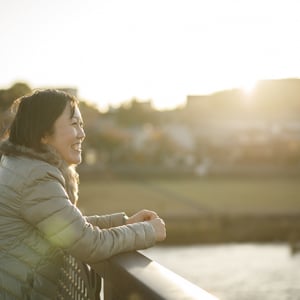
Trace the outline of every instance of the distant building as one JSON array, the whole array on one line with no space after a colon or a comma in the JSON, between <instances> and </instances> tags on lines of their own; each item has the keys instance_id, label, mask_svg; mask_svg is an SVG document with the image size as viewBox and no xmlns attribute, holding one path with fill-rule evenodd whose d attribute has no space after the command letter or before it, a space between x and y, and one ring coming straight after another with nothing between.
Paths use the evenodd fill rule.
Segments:
<instances>
[{"instance_id":1,"label":"distant building","mask_svg":"<svg viewBox=\"0 0 300 300\"><path fill-rule=\"evenodd\" d=\"M151 100L147 100L149 101L145 101L139 102L140 107L145 111L152 111L153 109L153 108Z\"/></svg>"}]
</instances>

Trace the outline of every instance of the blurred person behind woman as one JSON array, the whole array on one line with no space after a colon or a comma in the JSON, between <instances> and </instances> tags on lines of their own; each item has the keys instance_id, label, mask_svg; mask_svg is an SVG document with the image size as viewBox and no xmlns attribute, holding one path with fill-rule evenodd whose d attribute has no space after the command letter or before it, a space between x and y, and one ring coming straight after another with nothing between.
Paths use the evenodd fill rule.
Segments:
<instances>
[{"instance_id":1,"label":"blurred person behind woman","mask_svg":"<svg viewBox=\"0 0 300 300\"><path fill-rule=\"evenodd\" d=\"M2 156L0 166L0 299L56 299L58 291L58 282L63 261L65 255L70 255L87 264L97 263L119 253L151 247L157 242L166 238L165 224L154 211L142 210L130 217L123 213L99 216L84 216L76 206L78 195L78 175L74 167L81 162L81 146L85 136L81 114L78 107L78 100L70 94L56 90L48 89L33 92L18 99L18 108L6 140L1 143L0 150Z\"/></svg>"},{"instance_id":2,"label":"blurred person behind woman","mask_svg":"<svg viewBox=\"0 0 300 300\"><path fill-rule=\"evenodd\" d=\"M0 111L0 141L5 139L7 136L7 130L11 121L12 117L12 115L9 109L8 109L4 111Z\"/></svg>"}]
</instances>

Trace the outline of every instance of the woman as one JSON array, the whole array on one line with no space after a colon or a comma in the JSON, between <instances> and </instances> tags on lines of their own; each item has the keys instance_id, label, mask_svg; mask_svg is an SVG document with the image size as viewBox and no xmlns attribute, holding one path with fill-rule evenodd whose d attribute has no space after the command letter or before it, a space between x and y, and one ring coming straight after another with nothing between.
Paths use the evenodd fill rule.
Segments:
<instances>
[{"instance_id":1,"label":"woman","mask_svg":"<svg viewBox=\"0 0 300 300\"><path fill-rule=\"evenodd\" d=\"M82 119L76 98L66 93L55 90L41 90L20 98L16 115L11 126L8 139L1 144L0 151L2 155L0 167L0 299L56 299L60 270L65 252L86 263L96 263L119 253L150 247L158 241L164 240L166 235L164 222L153 211L143 210L128 218L124 213L102 216L94 216L84 217L76 207L78 176L74 167L81 162L81 146L85 136Z\"/></svg>"}]
</instances>

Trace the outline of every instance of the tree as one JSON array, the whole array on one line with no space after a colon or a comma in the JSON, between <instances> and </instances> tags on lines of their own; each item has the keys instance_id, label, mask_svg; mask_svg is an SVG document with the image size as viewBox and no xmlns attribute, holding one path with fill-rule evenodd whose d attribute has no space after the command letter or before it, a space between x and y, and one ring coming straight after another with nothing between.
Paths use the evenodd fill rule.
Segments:
<instances>
[{"instance_id":1,"label":"tree","mask_svg":"<svg viewBox=\"0 0 300 300\"><path fill-rule=\"evenodd\" d=\"M134 98L128 103L122 105L115 113L116 119L119 124L127 126L138 126L147 123L155 124L157 121L157 115L155 111L151 106L151 102L140 102L136 99Z\"/></svg>"},{"instance_id":2,"label":"tree","mask_svg":"<svg viewBox=\"0 0 300 300\"><path fill-rule=\"evenodd\" d=\"M3 112L9 109L9 108L16 99L30 92L31 90L31 88L25 83L18 82L20 83L15 83L14 85L7 89L1 89L0 92L0 113L1 111Z\"/></svg>"},{"instance_id":3,"label":"tree","mask_svg":"<svg viewBox=\"0 0 300 300\"><path fill-rule=\"evenodd\" d=\"M20 97L30 92L32 90L31 89L27 84L23 83L15 83L13 86L7 89L1 89L0 92L0 139L2 138L5 133L7 128L8 128L13 116L12 112L9 109L14 101L15 100Z\"/></svg>"}]
</instances>

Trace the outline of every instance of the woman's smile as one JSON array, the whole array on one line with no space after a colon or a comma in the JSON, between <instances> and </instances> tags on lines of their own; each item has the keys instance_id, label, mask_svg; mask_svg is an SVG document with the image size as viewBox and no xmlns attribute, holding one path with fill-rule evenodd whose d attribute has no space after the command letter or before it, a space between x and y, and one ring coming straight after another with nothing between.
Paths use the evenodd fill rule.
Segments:
<instances>
[{"instance_id":1,"label":"woman's smile","mask_svg":"<svg viewBox=\"0 0 300 300\"><path fill-rule=\"evenodd\" d=\"M76 143L72 145L71 148L76 151L81 153L82 152L81 143Z\"/></svg>"}]
</instances>

